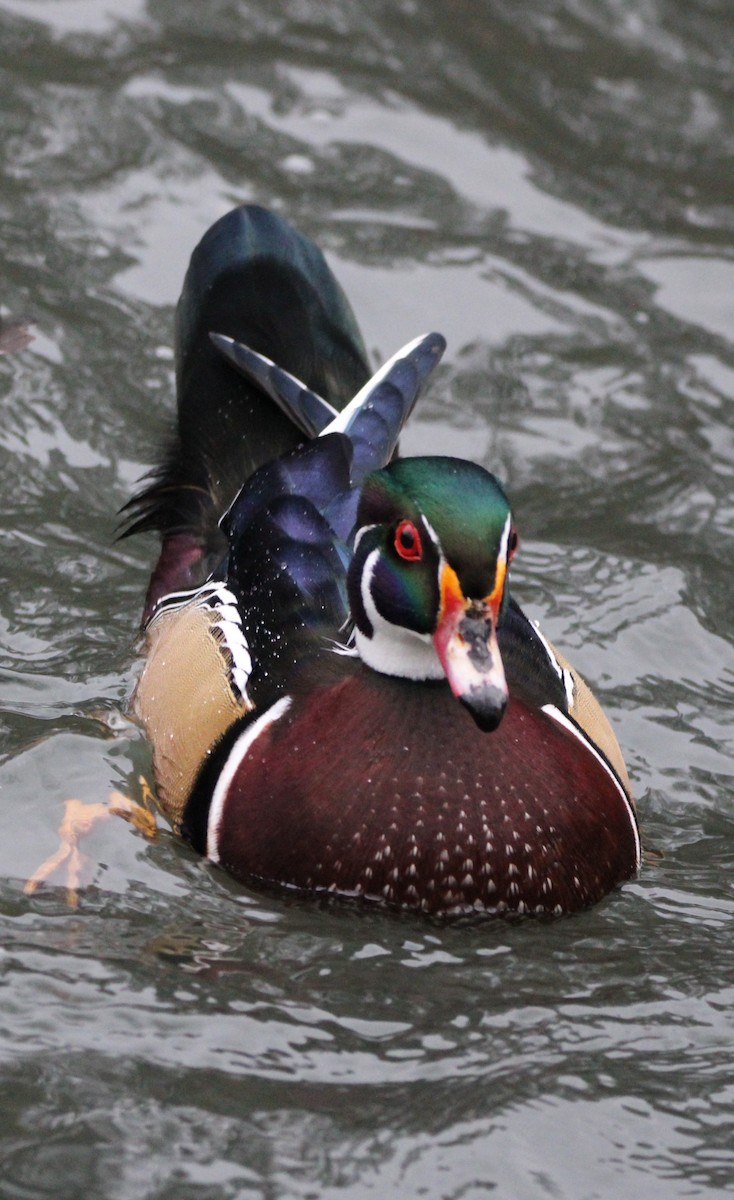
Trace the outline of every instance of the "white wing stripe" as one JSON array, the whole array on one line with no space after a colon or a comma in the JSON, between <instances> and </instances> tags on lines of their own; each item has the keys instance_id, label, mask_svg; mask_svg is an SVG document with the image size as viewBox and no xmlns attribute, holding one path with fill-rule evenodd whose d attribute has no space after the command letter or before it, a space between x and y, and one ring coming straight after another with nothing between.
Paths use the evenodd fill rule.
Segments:
<instances>
[{"instance_id":1,"label":"white wing stripe","mask_svg":"<svg viewBox=\"0 0 734 1200\"><path fill-rule=\"evenodd\" d=\"M285 696L276 702L242 732L232 747L214 790L210 806L207 827L207 857L216 864L220 861L218 841L225 803L230 786L239 767L260 734L286 713L291 704L291 697Z\"/></svg>"},{"instance_id":2,"label":"white wing stripe","mask_svg":"<svg viewBox=\"0 0 734 1200\"><path fill-rule=\"evenodd\" d=\"M575 736L594 756L613 781L623 800L628 811L635 840L636 854L636 866L638 871L641 865L642 855L639 831L635 811L627 794L613 770L578 726L553 704L542 705L542 711Z\"/></svg>"}]
</instances>

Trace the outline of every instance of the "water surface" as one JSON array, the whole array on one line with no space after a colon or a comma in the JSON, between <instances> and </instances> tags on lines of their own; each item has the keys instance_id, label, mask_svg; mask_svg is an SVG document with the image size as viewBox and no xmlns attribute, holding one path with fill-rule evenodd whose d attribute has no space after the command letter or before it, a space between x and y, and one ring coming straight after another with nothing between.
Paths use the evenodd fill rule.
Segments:
<instances>
[{"instance_id":1,"label":"water surface","mask_svg":"<svg viewBox=\"0 0 734 1200\"><path fill-rule=\"evenodd\" d=\"M1 0L0 313L34 317L37 340L0 361L3 582L0 604L0 727L2 966L2 1197L131 1200L417 1197L439 1200L729 1196L734 1186L734 799L732 792L734 661L731 628L734 441L734 140L731 60L734 14L726 0L351 0ZM150 763L145 742L123 716L136 671L135 637L154 541L114 542L115 514L153 458L172 407L172 312L190 251L208 224L244 198L276 206L323 246L358 315L375 365L421 330L438 327L450 338L443 369L415 416L405 450L466 454L501 474L513 498L523 545L515 569L517 596L594 683L620 732L653 860L635 882L578 918L453 927L266 896L233 885L165 833L151 845L118 820L90 837L79 909L69 910L61 881L28 899L22 881L54 847L63 799L103 800L112 786L131 790Z\"/></svg>"}]
</instances>

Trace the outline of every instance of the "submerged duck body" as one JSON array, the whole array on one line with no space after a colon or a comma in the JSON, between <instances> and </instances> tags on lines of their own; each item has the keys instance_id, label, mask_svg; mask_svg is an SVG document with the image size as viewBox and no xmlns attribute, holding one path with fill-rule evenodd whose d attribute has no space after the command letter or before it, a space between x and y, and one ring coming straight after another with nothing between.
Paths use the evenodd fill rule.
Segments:
<instances>
[{"instance_id":1,"label":"submerged duck body","mask_svg":"<svg viewBox=\"0 0 734 1200\"><path fill-rule=\"evenodd\" d=\"M145 606L146 661L133 704L152 744L159 803L172 824L195 848L242 880L355 897L440 915L470 912L565 913L588 907L638 870L639 835L624 764L613 732L587 685L531 624L510 594L507 576L518 539L508 501L496 479L477 465L450 458L393 459L400 431L444 346L439 334L416 339L369 381L363 345L351 310L318 250L280 218L252 205L236 210L212 227L193 255L178 312L178 431L166 462L133 506L132 530L156 527L163 543Z\"/></svg>"}]
</instances>

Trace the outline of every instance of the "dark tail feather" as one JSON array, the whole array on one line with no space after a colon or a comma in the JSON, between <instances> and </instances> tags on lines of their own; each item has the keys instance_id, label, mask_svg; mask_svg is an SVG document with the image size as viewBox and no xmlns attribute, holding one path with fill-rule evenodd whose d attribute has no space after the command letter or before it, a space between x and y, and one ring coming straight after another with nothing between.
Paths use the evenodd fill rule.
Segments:
<instances>
[{"instance_id":1,"label":"dark tail feather","mask_svg":"<svg viewBox=\"0 0 734 1200\"><path fill-rule=\"evenodd\" d=\"M231 364L253 384L261 388L302 432L309 439L317 437L337 415L338 411L315 392L306 388L304 383L243 343L217 333L211 333L210 338L215 346Z\"/></svg>"},{"instance_id":2,"label":"dark tail feather","mask_svg":"<svg viewBox=\"0 0 734 1200\"><path fill-rule=\"evenodd\" d=\"M364 345L350 305L317 247L279 216L259 206L241 206L223 217L208 230L191 257L176 315L177 429L162 465L151 474L151 481L125 508L127 523L123 535L156 528L170 541L169 558L177 559L176 544L186 548L194 576L200 574L193 547L201 547L199 558L217 556L223 546L216 523L246 478L261 464L296 446L304 436L260 389L237 372L213 346L208 335L212 330L244 342L290 372L340 410L369 378Z\"/></svg>"}]
</instances>

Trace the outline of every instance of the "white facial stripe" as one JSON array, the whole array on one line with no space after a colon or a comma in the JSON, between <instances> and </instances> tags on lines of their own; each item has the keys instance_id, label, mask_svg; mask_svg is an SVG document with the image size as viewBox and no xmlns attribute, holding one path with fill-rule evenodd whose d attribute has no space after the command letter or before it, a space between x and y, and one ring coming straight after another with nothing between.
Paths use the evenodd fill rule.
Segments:
<instances>
[{"instance_id":1,"label":"white facial stripe","mask_svg":"<svg viewBox=\"0 0 734 1200\"><path fill-rule=\"evenodd\" d=\"M215 787L210 806L207 827L207 858L216 863L220 862L218 842L224 807L229 789L236 773L251 748L261 733L286 713L291 704L291 697L285 696L278 700L258 718L247 727L234 743Z\"/></svg>"},{"instance_id":2,"label":"white facial stripe","mask_svg":"<svg viewBox=\"0 0 734 1200\"><path fill-rule=\"evenodd\" d=\"M498 556L498 563L501 562L506 566L508 561L509 549L509 541L512 528L512 518L510 513L508 513L500 540L500 552Z\"/></svg>"},{"instance_id":3,"label":"white facial stripe","mask_svg":"<svg viewBox=\"0 0 734 1200\"><path fill-rule=\"evenodd\" d=\"M440 542L436 532L424 514L421 514L421 520L425 527L432 541L438 550L443 563L443 557Z\"/></svg>"},{"instance_id":4,"label":"white facial stripe","mask_svg":"<svg viewBox=\"0 0 734 1200\"><path fill-rule=\"evenodd\" d=\"M377 527L374 523L360 528L355 537L353 551L355 554L362 538L365 534Z\"/></svg>"},{"instance_id":5,"label":"white facial stripe","mask_svg":"<svg viewBox=\"0 0 734 1200\"><path fill-rule=\"evenodd\" d=\"M542 706L542 711L575 736L597 760L611 778L624 802L629 815L635 841L636 853L636 869L639 870L642 858L641 845L638 827L633 807L625 790L613 770L580 728L554 705L549 704Z\"/></svg>"},{"instance_id":6,"label":"white facial stripe","mask_svg":"<svg viewBox=\"0 0 734 1200\"><path fill-rule=\"evenodd\" d=\"M363 606L369 620L375 631L378 623L382 623L382 619L378 613L371 594L371 581L381 552L379 548L375 548L368 556L365 562L360 581L360 589Z\"/></svg>"}]
</instances>

